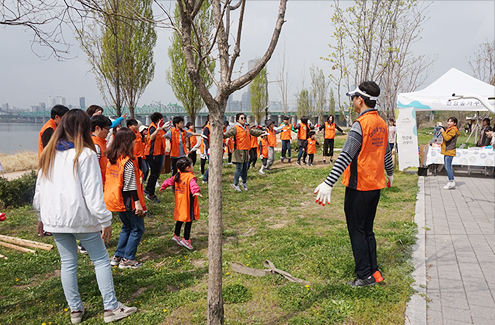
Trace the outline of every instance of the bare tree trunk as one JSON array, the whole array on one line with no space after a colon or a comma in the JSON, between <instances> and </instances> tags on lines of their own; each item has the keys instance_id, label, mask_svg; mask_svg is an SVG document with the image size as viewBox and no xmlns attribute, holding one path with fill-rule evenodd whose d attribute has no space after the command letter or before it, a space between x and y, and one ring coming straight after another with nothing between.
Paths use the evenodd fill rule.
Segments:
<instances>
[{"instance_id":1,"label":"bare tree trunk","mask_svg":"<svg viewBox=\"0 0 495 325\"><path fill-rule=\"evenodd\" d=\"M208 290L208 296L207 300L208 306L208 312L207 319L209 324L224 324L224 315L222 291L222 231L223 227L222 218L222 169L223 147L223 131L224 115L226 104L226 100L220 103L215 108L209 107L211 135L210 138L210 156L208 188L209 196L209 234L208 243L209 267Z\"/></svg>"}]
</instances>

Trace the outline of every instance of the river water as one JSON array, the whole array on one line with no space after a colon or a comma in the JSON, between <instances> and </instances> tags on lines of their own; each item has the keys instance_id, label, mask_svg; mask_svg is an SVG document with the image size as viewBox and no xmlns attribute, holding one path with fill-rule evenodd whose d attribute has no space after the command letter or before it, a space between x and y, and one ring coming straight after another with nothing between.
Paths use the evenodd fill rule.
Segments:
<instances>
[{"instance_id":1,"label":"river water","mask_svg":"<svg viewBox=\"0 0 495 325\"><path fill-rule=\"evenodd\" d=\"M43 124L41 123L0 123L0 153L13 154L20 151L29 151L38 152L38 139L39 133Z\"/></svg>"}]
</instances>

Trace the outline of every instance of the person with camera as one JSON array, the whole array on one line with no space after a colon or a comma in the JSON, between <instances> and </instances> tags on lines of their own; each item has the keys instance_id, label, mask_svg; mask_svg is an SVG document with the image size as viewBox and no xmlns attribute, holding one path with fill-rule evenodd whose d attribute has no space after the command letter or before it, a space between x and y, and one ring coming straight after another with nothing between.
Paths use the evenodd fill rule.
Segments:
<instances>
[{"instance_id":1,"label":"person with camera","mask_svg":"<svg viewBox=\"0 0 495 325\"><path fill-rule=\"evenodd\" d=\"M452 163L453 159L456 155L456 146L457 138L460 134L457 125L458 121L456 117L450 117L448 120L448 128L442 127L441 133L443 140L441 147L441 152L444 156L444 166L448 176L448 183L444 187L444 189L453 189L455 186L455 182L452 167Z\"/></svg>"}]
</instances>

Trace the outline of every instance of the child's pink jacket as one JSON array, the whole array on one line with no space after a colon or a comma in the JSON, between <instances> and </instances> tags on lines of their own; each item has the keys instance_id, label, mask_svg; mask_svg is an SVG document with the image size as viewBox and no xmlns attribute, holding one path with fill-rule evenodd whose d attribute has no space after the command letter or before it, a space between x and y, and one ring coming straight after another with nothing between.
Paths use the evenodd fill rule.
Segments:
<instances>
[{"instance_id":1,"label":"child's pink jacket","mask_svg":"<svg viewBox=\"0 0 495 325\"><path fill-rule=\"evenodd\" d=\"M192 194L196 194L194 193L200 192L200 188L196 181L196 178L192 178L189 184L191 193ZM169 187L174 185L174 177L170 177L172 178L167 179L162 183L161 188L163 190L164 190Z\"/></svg>"}]
</instances>

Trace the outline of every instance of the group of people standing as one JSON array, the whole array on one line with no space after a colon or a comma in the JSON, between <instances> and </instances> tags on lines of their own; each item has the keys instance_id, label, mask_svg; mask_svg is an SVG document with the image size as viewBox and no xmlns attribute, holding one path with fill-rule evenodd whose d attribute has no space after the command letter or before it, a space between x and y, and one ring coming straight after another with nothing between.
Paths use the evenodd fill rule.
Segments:
<instances>
[{"instance_id":1,"label":"group of people standing","mask_svg":"<svg viewBox=\"0 0 495 325\"><path fill-rule=\"evenodd\" d=\"M58 105L52 109L52 119L41 129L39 142L40 156L38 177L33 205L39 216L38 232L41 237L48 232L53 234L62 262L61 279L65 295L71 310L71 323L76 324L82 321L84 308L77 286L77 239L85 247L94 265L99 288L103 298L105 323L126 317L137 311L136 307L127 307L117 301L112 278L111 265L117 265L121 268L139 268L142 264L135 260L138 245L144 232L144 217L146 213L145 197L154 202L159 202L154 191L162 168L165 150L165 139L170 140L170 155L172 162L172 177L164 181L160 190L171 187L175 194L174 219L176 223L172 240L180 245L193 250L190 239L192 222L200 218L198 198L202 195L193 170L196 157L196 151L200 150L202 181L208 183L208 169L204 170L209 154L210 126L206 123L201 134L195 133L193 124L184 125L184 118L178 117L165 124L160 113L151 114L151 123L147 130L132 119L127 121L127 128L118 128L96 107L95 111L69 110ZM346 187L345 210L356 266L356 279L348 283L354 286L372 285L383 280L376 263L376 244L372 227L380 194L385 182L383 172L384 168L391 184L393 180L393 166L390 152L387 148L388 131L374 107L380 91L375 82L364 82L350 95L359 117L353 125L341 153L326 180L315 189L317 204L330 203L331 188L343 172L343 182ZM282 146L282 162L291 160L290 133L296 131L299 145L298 164L307 160L311 166L316 150L316 131L324 131L324 163L327 158L332 164L335 130L345 134L334 122L332 116L317 130L311 130L307 117L301 118L301 122L294 126L289 123L289 118L285 117L282 125L275 127L273 121L267 120L265 129L246 125L246 115L238 113L235 125L224 132L224 139L232 139L232 162L236 165L232 187L236 191L247 190L247 171L259 155L264 163L259 173L269 170L273 163L276 134L281 134ZM116 251L110 260L104 242L110 241L112 229L112 211L118 213L122 226ZM108 145L106 139L112 126L116 128ZM184 237L179 236L184 225ZM378 125L380 132L372 132ZM142 188L147 177L147 186Z\"/></svg>"}]
</instances>

